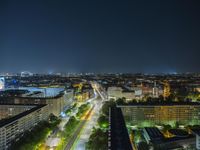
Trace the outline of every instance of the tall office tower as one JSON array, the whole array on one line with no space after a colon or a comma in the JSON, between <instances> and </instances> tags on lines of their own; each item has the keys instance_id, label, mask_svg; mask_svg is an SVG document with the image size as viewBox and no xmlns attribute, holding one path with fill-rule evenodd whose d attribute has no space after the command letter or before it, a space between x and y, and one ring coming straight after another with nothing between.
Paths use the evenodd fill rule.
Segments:
<instances>
[{"instance_id":1,"label":"tall office tower","mask_svg":"<svg viewBox=\"0 0 200 150\"><path fill-rule=\"evenodd\" d=\"M170 85L168 81L164 81L164 88L163 95L164 99L165 99L170 96L171 92L170 94Z\"/></svg>"}]
</instances>

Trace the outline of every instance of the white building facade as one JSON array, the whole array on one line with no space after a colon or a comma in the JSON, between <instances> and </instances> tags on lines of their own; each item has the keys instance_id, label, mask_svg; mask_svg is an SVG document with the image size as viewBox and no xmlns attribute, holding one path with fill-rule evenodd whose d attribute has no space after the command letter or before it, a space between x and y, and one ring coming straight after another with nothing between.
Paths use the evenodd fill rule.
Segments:
<instances>
[{"instance_id":1,"label":"white building facade","mask_svg":"<svg viewBox=\"0 0 200 150\"><path fill-rule=\"evenodd\" d=\"M38 105L13 117L9 118L5 120L0 121L0 150L5 150L9 148L13 142L17 140L21 137L24 132L31 129L40 122L44 120L47 120L49 116L49 112L48 107L47 105ZM26 107L26 106L27 105L23 106Z\"/></svg>"}]
</instances>

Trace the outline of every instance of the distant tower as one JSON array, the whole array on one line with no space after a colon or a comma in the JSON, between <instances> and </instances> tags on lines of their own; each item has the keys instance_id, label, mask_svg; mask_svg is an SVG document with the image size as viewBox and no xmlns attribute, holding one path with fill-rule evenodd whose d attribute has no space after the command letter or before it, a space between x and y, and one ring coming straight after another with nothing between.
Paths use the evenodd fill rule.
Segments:
<instances>
[{"instance_id":1,"label":"distant tower","mask_svg":"<svg viewBox=\"0 0 200 150\"><path fill-rule=\"evenodd\" d=\"M158 88L156 84L156 80L154 83L153 92L153 97L158 97Z\"/></svg>"},{"instance_id":2,"label":"distant tower","mask_svg":"<svg viewBox=\"0 0 200 150\"><path fill-rule=\"evenodd\" d=\"M164 88L163 95L164 99L165 99L170 96L171 92L170 94L170 86L168 81L164 81Z\"/></svg>"},{"instance_id":3,"label":"distant tower","mask_svg":"<svg viewBox=\"0 0 200 150\"><path fill-rule=\"evenodd\" d=\"M4 90L5 88L5 78L4 77L0 77L0 91Z\"/></svg>"}]
</instances>

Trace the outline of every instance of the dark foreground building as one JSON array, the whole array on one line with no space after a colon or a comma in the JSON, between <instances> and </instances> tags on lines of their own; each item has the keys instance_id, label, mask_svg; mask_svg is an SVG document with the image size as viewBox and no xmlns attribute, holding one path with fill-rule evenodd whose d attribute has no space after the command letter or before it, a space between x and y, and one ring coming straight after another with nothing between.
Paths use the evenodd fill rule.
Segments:
<instances>
[{"instance_id":1,"label":"dark foreground building","mask_svg":"<svg viewBox=\"0 0 200 150\"><path fill-rule=\"evenodd\" d=\"M132 146L130 141L127 129L125 123L122 113L121 109L120 108L112 107L114 108L110 108L110 122L109 139L109 149L112 150L132 150Z\"/></svg>"}]
</instances>

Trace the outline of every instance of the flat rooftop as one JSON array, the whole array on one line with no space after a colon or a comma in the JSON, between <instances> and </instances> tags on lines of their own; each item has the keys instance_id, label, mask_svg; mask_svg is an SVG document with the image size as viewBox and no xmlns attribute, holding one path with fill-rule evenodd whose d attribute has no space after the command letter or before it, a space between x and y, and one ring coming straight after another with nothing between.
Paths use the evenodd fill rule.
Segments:
<instances>
[{"instance_id":1,"label":"flat rooftop","mask_svg":"<svg viewBox=\"0 0 200 150\"><path fill-rule=\"evenodd\" d=\"M191 129L193 133L199 136L200 136L200 128L193 128L195 129Z\"/></svg>"},{"instance_id":2,"label":"flat rooftop","mask_svg":"<svg viewBox=\"0 0 200 150\"><path fill-rule=\"evenodd\" d=\"M125 123L122 113L121 109L119 108L114 107L109 110L111 110L110 113L110 132L111 130L110 141L111 145L109 149L114 150L132 150L132 148L129 137L127 129Z\"/></svg>"},{"instance_id":3,"label":"flat rooftop","mask_svg":"<svg viewBox=\"0 0 200 150\"><path fill-rule=\"evenodd\" d=\"M45 106L46 106L46 104L42 105L21 105L17 104L16 106L25 106L23 107L30 106L36 106L32 108L17 115L13 116L13 117L1 120L0 121L0 128L6 125L7 124L8 124L17 120L20 118L21 118L39 109ZM15 106L15 104L12 104L12 106ZM4 104L7 105L9 104Z\"/></svg>"},{"instance_id":4,"label":"flat rooftop","mask_svg":"<svg viewBox=\"0 0 200 150\"><path fill-rule=\"evenodd\" d=\"M127 104L121 105L117 105L117 107L136 107L141 106L145 107L145 106L149 107L150 106L188 106L186 105L193 106L200 106L200 103L196 102L157 102L153 103L143 102L137 102L139 103Z\"/></svg>"},{"instance_id":5,"label":"flat rooftop","mask_svg":"<svg viewBox=\"0 0 200 150\"><path fill-rule=\"evenodd\" d=\"M17 88L7 89L3 91L0 91L0 97L7 97L24 98L38 98L42 99L49 98L57 98L63 96L64 92L65 89L63 88L45 88L29 87L21 87Z\"/></svg>"},{"instance_id":6,"label":"flat rooftop","mask_svg":"<svg viewBox=\"0 0 200 150\"><path fill-rule=\"evenodd\" d=\"M55 97L59 95L64 92L65 89L61 87L52 88L50 87L45 88L31 87L21 87L17 88L13 88L7 89L3 91L0 91L0 95L3 96L7 96L7 97L11 96L18 97L45 97L43 98Z\"/></svg>"},{"instance_id":7,"label":"flat rooftop","mask_svg":"<svg viewBox=\"0 0 200 150\"><path fill-rule=\"evenodd\" d=\"M164 136L163 135L158 128L154 127L145 127L144 129L148 134L151 140L159 140L164 139Z\"/></svg>"},{"instance_id":8,"label":"flat rooftop","mask_svg":"<svg viewBox=\"0 0 200 150\"><path fill-rule=\"evenodd\" d=\"M168 132L178 137L185 137L189 136L188 132L182 129L172 129L168 130Z\"/></svg>"}]
</instances>

